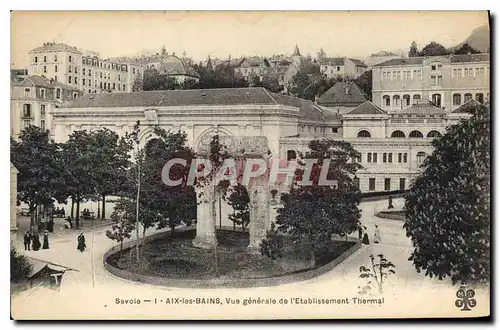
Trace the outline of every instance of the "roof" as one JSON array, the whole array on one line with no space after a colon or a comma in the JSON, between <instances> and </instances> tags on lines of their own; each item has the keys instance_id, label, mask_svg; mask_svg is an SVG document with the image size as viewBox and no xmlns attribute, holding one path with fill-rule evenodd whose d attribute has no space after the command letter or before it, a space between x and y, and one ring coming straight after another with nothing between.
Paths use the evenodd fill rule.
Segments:
<instances>
[{"instance_id":1,"label":"roof","mask_svg":"<svg viewBox=\"0 0 500 330\"><path fill-rule=\"evenodd\" d=\"M356 106L364 103L366 99L362 92L357 85L353 82L338 82L325 92L317 101L319 105L328 106Z\"/></svg>"},{"instance_id":2,"label":"roof","mask_svg":"<svg viewBox=\"0 0 500 330\"><path fill-rule=\"evenodd\" d=\"M240 66L246 61L249 65L251 67L265 66L268 67L270 66L269 61L265 58L255 57L251 57L249 58L245 58L242 60L241 60L239 64Z\"/></svg>"},{"instance_id":3,"label":"roof","mask_svg":"<svg viewBox=\"0 0 500 330\"><path fill-rule=\"evenodd\" d=\"M451 63L458 63L481 62L485 62L490 61L490 54L465 54L463 55L448 55ZM408 65L415 65L422 64L425 59L432 59L434 56L427 56L425 57L420 57L398 58L389 60L375 65L376 66L385 66ZM441 58L444 56L435 56L437 58Z\"/></svg>"},{"instance_id":4,"label":"roof","mask_svg":"<svg viewBox=\"0 0 500 330\"><path fill-rule=\"evenodd\" d=\"M490 61L490 55L488 54L465 54L461 55L453 55L451 58L451 63L459 63L478 62L485 62Z\"/></svg>"},{"instance_id":5,"label":"roof","mask_svg":"<svg viewBox=\"0 0 500 330\"><path fill-rule=\"evenodd\" d=\"M42 76L33 75L24 77L20 80L16 81L12 81L11 86L23 86L32 87L34 86L48 88L54 88L58 87L62 89L69 90L73 90L77 91L80 90L76 87L60 83Z\"/></svg>"},{"instance_id":6,"label":"roof","mask_svg":"<svg viewBox=\"0 0 500 330\"><path fill-rule=\"evenodd\" d=\"M344 65L345 58L340 58L324 58L320 60L320 65L327 65L336 66L340 66Z\"/></svg>"},{"instance_id":7,"label":"roof","mask_svg":"<svg viewBox=\"0 0 500 330\"><path fill-rule=\"evenodd\" d=\"M406 65L415 65L422 64L423 62L424 57L410 57L408 58L399 58L391 59L375 65L373 66L387 66Z\"/></svg>"},{"instance_id":8,"label":"roof","mask_svg":"<svg viewBox=\"0 0 500 330\"><path fill-rule=\"evenodd\" d=\"M160 73L170 75L185 75L194 77L199 78L200 76L191 66L181 59L173 55L169 55L162 58L160 62L160 65L158 69Z\"/></svg>"},{"instance_id":9,"label":"roof","mask_svg":"<svg viewBox=\"0 0 500 330\"><path fill-rule=\"evenodd\" d=\"M385 115L388 113L381 109L371 102L370 101L366 101L349 112L345 115Z\"/></svg>"},{"instance_id":10,"label":"roof","mask_svg":"<svg viewBox=\"0 0 500 330\"><path fill-rule=\"evenodd\" d=\"M370 56L372 57L376 57L393 56L398 56L398 54L392 52L384 51L379 51L381 52L371 54Z\"/></svg>"},{"instance_id":11,"label":"roof","mask_svg":"<svg viewBox=\"0 0 500 330\"><path fill-rule=\"evenodd\" d=\"M398 111L398 114L405 114L426 115L441 115L445 114L445 111L440 108L433 105L430 101L423 99L421 100L420 100L415 104L408 108Z\"/></svg>"},{"instance_id":12,"label":"roof","mask_svg":"<svg viewBox=\"0 0 500 330\"><path fill-rule=\"evenodd\" d=\"M59 52L66 51L75 53L79 54L83 54L77 48L63 43L44 43L43 45L29 51L29 53L33 53L54 52Z\"/></svg>"},{"instance_id":13,"label":"roof","mask_svg":"<svg viewBox=\"0 0 500 330\"><path fill-rule=\"evenodd\" d=\"M478 108L482 107L482 104L475 100L475 99L471 99L456 109L451 112L454 113L467 113L472 114L476 113Z\"/></svg>"},{"instance_id":14,"label":"roof","mask_svg":"<svg viewBox=\"0 0 500 330\"><path fill-rule=\"evenodd\" d=\"M350 60L358 67L367 67L367 66L363 61L356 59L349 58L349 60Z\"/></svg>"},{"instance_id":15,"label":"roof","mask_svg":"<svg viewBox=\"0 0 500 330\"><path fill-rule=\"evenodd\" d=\"M252 88L201 89L189 90L174 90L148 91L125 93L115 93L87 94L64 104L63 108L107 108L130 107L149 107L172 106L207 105L246 105L250 104L263 105L274 105L279 104L287 106L299 107L301 115L310 118L322 118L323 114L320 108L311 101L294 97L271 93L262 87L254 87Z\"/></svg>"}]
</instances>

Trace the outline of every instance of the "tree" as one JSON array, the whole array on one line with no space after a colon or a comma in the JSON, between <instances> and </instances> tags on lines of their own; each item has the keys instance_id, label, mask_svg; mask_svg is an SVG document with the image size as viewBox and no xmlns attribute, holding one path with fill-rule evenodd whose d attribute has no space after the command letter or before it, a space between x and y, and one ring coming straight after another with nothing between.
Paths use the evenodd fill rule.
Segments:
<instances>
[{"instance_id":1,"label":"tree","mask_svg":"<svg viewBox=\"0 0 500 330\"><path fill-rule=\"evenodd\" d=\"M17 198L28 205L30 214L30 225L32 229L38 222L37 209L39 205L50 205L53 201L54 197L58 195L57 189L60 189L57 184L60 176L59 167L56 160L56 154L57 146L54 142L49 140L49 132L34 126L30 126L20 132L19 141L11 140L11 160L15 167L19 170L18 179L18 191Z\"/></svg>"},{"instance_id":2,"label":"tree","mask_svg":"<svg viewBox=\"0 0 500 330\"><path fill-rule=\"evenodd\" d=\"M320 60L325 58L326 56L326 54L324 50L322 49L324 48L320 48L320 49L317 54L317 59Z\"/></svg>"},{"instance_id":3,"label":"tree","mask_svg":"<svg viewBox=\"0 0 500 330\"><path fill-rule=\"evenodd\" d=\"M132 88L133 93L134 92L143 91L143 83L144 85L143 79L139 74L134 80Z\"/></svg>"},{"instance_id":4,"label":"tree","mask_svg":"<svg viewBox=\"0 0 500 330\"><path fill-rule=\"evenodd\" d=\"M372 99L372 70L367 70L369 71L366 71L355 80L356 85L362 90L366 98L371 101Z\"/></svg>"},{"instance_id":5,"label":"tree","mask_svg":"<svg viewBox=\"0 0 500 330\"><path fill-rule=\"evenodd\" d=\"M278 76L274 74L267 74L262 77L262 79L261 86L274 93L278 93L282 91L284 87L279 84Z\"/></svg>"},{"instance_id":6,"label":"tree","mask_svg":"<svg viewBox=\"0 0 500 330\"><path fill-rule=\"evenodd\" d=\"M121 198L115 205L114 211L111 216L111 219L113 222L111 229L106 231L106 235L107 237L120 243L120 254L123 249L123 241L131 237L131 232L135 229L134 222L135 208L134 201L127 198Z\"/></svg>"},{"instance_id":7,"label":"tree","mask_svg":"<svg viewBox=\"0 0 500 330\"><path fill-rule=\"evenodd\" d=\"M27 279L31 272L32 272L33 268L32 264L29 262L28 258L21 254L12 246L10 248L10 282L20 282Z\"/></svg>"},{"instance_id":8,"label":"tree","mask_svg":"<svg viewBox=\"0 0 500 330\"><path fill-rule=\"evenodd\" d=\"M76 210L75 223L77 228L79 228L80 210L80 202L97 196L96 181L93 173L97 166L94 161L96 157L96 150L91 135L88 131L82 130L80 131L74 131L69 137L68 141L59 145L57 156L59 167L59 178L65 182L64 191L66 195L71 197L72 201L76 204ZM73 206L70 214L73 218Z\"/></svg>"},{"instance_id":9,"label":"tree","mask_svg":"<svg viewBox=\"0 0 500 330\"><path fill-rule=\"evenodd\" d=\"M436 42L433 41L431 42L425 46L419 54L419 56L436 56L449 55L449 51L442 45Z\"/></svg>"},{"instance_id":10,"label":"tree","mask_svg":"<svg viewBox=\"0 0 500 330\"><path fill-rule=\"evenodd\" d=\"M309 151L304 155L300 155L300 159L316 159L316 163L312 168L310 177L311 185L292 186L290 192L282 195L282 202L284 206L278 210L277 221L278 231L299 238L305 238L311 246L311 263L314 268L316 256L330 247L332 234L347 234L357 229L357 225L360 214L358 207L360 200L360 193L353 180L356 171L363 167L355 161L360 154L347 142L328 139L314 140L309 143ZM338 185L323 185L320 181L320 175L324 165L327 180L336 180ZM296 182L301 181L305 170L298 169L296 175ZM300 165L304 165L303 160Z\"/></svg>"},{"instance_id":11,"label":"tree","mask_svg":"<svg viewBox=\"0 0 500 330\"><path fill-rule=\"evenodd\" d=\"M117 133L105 128L90 133L89 151L93 163L91 175L92 175L93 185L96 189L96 194L102 196L102 219L105 219L106 201L106 197L113 194L122 193L125 188L123 185L127 183L127 170L130 165L129 154L132 149L131 143L124 137L120 138Z\"/></svg>"},{"instance_id":12,"label":"tree","mask_svg":"<svg viewBox=\"0 0 500 330\"><path fill-rule=\"evenodd\" d=\"M182 89L181 84L177 80L177 79L166 74L161 74L156 68L151 68L144 70L144 74L142 90L146 91L163 90L169 90Z\"/></svg>"},{"instance_id":13,"label":"tree","mask_svg":"<svg viewBox=\"0 0 500 330\"><path fill-rule=\"evenodd\" d=\"M481 53L481 52L473 48L466 42L461 46L461 47L455 50L454 54L477 54Z\"/></svg>"},{"instance_id":14,"label":"tree","mask_svg":"<svg viewBox=\"0 0 500 330\"><path fill-rule=\"evenodd\" d=\"M415 57L419 56L419 53L416 42L414 40L411 44L410 49L408 55L408 57Z\"/></svg>"},{"instance_id":15,"label":"tree","mask_svg":"<svg viewBox=\"0 0 500 330\"><path fill-rule=\"evenodd\" d=\"M248 226L250 219L250 213L249 206L250 200L247 189L242 185L239 184L235 186L231 186L230 190L228 191L229 195L227 199L228 204L233 207L233 213L229 215L229 220L233 221L234 227L241 224L242 231Z\"/></svg>"},{"instance_id":16,"label":"tree","mask_svg":"<svg viewBox=\"0 0 500 330\"><path fill-rule=\"evenodd\" d=\"M431 277L435 276L440 279L451 277L452 282L465 284L488 283L490 279L490 127L489 108L481 106L477 114L470 118L448 128L446 134L432 141L433 153L427 157L421 167L422 171L413 183L405 197L406 235L411 238L414 249L409 259L418 271L425 270L425 275Z\"/></svg>"}]
</instances>

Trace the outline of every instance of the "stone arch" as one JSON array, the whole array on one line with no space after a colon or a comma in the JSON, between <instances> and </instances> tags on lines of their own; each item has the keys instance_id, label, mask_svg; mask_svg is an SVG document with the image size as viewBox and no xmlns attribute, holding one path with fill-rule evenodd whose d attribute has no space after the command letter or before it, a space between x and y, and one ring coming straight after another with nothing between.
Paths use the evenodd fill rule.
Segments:
<instances>
[{"instance_id":1,"label":"stone arch","mask_svg":"<svg viewBox=\"0 0 500 330\"><path fill-rule=\"evenodd\" d=\"M404 132L400 130L396 130L392 132L391 137L392 138L405 138L406 136Z\"/></svg>"},{"instance_id":2,"label":"stone arch","mask_svg":"<svg viewBox=\"0 0 500 330\"><path fill-rule=\"evenodd\" d=\"M217 135L217 134L221 136L233 136L233 134L228 130L224 128L220 127L210 127L202 132L202 133L198 135L194 141L193 146L196 153L200 150L200 146L201 144L205 144L211 142L207 139L211 140L212 136Z\"/></svg>"},{"instance_id":3,"label":"stone arch","mask_svg":"<svg viewBox=\"0 0 500 330\"><path fill-rule=\"evenodd\" d=\"M427 138L431 138L440 137L441 135L440 131L432 130L428 132L427 137Z\"/></svg>"}]
</instances>

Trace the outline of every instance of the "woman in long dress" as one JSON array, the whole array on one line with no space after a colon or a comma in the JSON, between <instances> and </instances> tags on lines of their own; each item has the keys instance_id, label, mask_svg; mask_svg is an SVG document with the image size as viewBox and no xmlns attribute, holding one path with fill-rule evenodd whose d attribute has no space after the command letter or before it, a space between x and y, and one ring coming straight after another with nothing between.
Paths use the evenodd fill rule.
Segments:
<instances>
[{"instance_id":1,"label":"woman in long dress","mask_svg":"<svg viewBox=\"0 0 500 330\"><path fill-rule=\"evenodd\" d=\"M381 242L380 231L377 224L376 226L375 224L374 237L374 243L379 243Z\"/></svg>"},{"instance_id":2,"label":"woman in long dress","mask_svg":"<svg viewBox=\"0 0 500 330\"><path fill-rule=\"evenodd\" d=\"M81 251L79 252L83 252L85 250L86 246L85 242L85 238L83 234L84 233L80 233L77 240L78 240L78 242L77 249Z\"/></svg>"},{"instance_id":3,"label":"woman in long dress","mask_svg":"<svg viewBox=\"0 0 500 330\"><path fill-rule=\"evenodd\" d=\"M46 229L44 232L43 240L43 244L42 249L49 249L49 247L48 232Z\"/></svg>"}]
</instances>

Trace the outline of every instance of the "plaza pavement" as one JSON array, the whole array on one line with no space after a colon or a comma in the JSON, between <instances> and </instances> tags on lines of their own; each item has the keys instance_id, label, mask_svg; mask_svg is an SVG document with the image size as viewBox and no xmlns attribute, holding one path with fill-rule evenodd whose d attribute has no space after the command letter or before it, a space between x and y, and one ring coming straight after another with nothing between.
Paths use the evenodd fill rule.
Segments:
<instances>
[{"instance_id":1,"label":"plaza pavement","mask_svg":"<svg viewBox=\"0 0 500 330\"><path fill-rule=\"evenodd\" d=\"M381 219L374 216L375 212L386 207L388 201L362 202L362 223L366 226L371 241L375 223L379 226L382 240L380 244L371 244L363 247L330 271L320 276L309 280L269 287L249 288L222 288L192 289L159 287L129 281L113 276L104 269L102 255L116 243L107 238L105 234L107 227L88 229L85 235L88 249L82 253L76 249L78 232L74 231L52 238L49 250L25 251L26 256L48 261L79 270L65 272L59 292L41 287L12 296L11 302L12 317L23 319L198 319L307 318L344 318L450 316L487 315L489 310L489 291L485 289L476 290L477 306L467 315L455 306L457 286L452 286L449 280L442 281L419 274L408 259L412 250L411 242L405 235L402 221ZM376 254L382 253L396 265L396 274L388 278L383 295L375 295L370 298L384 297L383 304L362 304L354 303L353 297L362 297L357 293L359 285L364 285L365 281L359 278L359 266L369 266L371 253ZM348 298L349 304L343 305L291 304L291 298ZM221 304L188 304L166 305L163 300L174 297L181 298L221 298ZM244 298L276 299L276 305L257 304L242 305ZM122 304L120 299L126 300L141 299L141 304ZM240 304L228 304L225 298L240 298ZM395 207L402 206L402 199L395 199ZM280 299L288 299L288 304L279 303ZM23 250L22 241L18 240L18 247ZM149 298L153 302L143 302Z\"/></svg>"}]
</instances>

